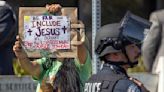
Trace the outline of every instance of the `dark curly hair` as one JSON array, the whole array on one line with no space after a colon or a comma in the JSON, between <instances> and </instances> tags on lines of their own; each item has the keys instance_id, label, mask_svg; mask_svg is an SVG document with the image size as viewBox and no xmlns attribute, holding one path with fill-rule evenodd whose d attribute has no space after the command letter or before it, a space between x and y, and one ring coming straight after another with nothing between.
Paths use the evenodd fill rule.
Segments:
<instances>
[{"instance_id":1,"label":"dark curly hair","mask_svg":"<svg viewBox=\"0 0 164 92\"><path fill-rule=\"evenodd\" d=\"M68 58L65 58L61 67L57 74L56 74L54 83L53 87L54 85L54 91L52 92L57 92L58 90L59 88L61 92L80 92L80 83L81 83L79 75L77 71L77 69L74 62L74 59L70 58L72 59Z\"/></svg>"}]
</instances>

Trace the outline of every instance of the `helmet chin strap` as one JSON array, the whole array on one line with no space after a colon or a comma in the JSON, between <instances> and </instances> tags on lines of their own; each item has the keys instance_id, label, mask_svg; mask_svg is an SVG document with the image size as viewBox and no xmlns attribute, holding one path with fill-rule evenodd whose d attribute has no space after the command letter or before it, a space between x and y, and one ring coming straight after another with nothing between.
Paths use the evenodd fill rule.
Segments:
<instances>
[{"instance_id":1,"label":"helmet chin strap","mask_svg":"<svg viewBox=\"0 0 164 92\"><path fill-rule=\"evenodd\" d=\"M128 55L127 54L125 49L125 45L121 50L122 50L122 54L123 52L124 54L127 59L126 65L127 64L132 68L138 64L138 60L134 62L131 62Z\"/></svg>"},{"instance_id":2,"label":"helmet chin strap","mask_svg":"<svg viewBox=\"0 0 164 92\"><path fill-rule=\"evenodd\" d=\"M106 63L114 65L128 65L132 68L138 64L138 61L132 62L130 60L126 52L125 47L124 47L120 50L122 50L122 54L123 52L126 58L127 58L127 62L121 61L116 62L114 61L108 60L105 58L102 59L106 62L104 63Z\"/></svg>"},{"instance_id":3,"label":"helmet chin strap","mask_svg":"<svg viewBox=\"0 0 164 92\"><path fill-rule=\"evenodd\" d=\"M105 63L111 64L114 65L129 65L131 68L138 64L138 61L133 62L133 63L129 61L128 62L120 61L117 62L105 59L104 58Z\"/></svg>"}]
</instances>

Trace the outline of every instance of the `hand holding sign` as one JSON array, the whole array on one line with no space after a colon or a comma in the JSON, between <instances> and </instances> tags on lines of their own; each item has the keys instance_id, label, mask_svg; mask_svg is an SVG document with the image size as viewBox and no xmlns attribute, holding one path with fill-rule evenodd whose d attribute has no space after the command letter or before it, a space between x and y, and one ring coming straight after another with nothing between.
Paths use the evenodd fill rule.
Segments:
<instances>
[{"instance_id":1,"label":"hand holding sign","mask_svg":"<svg viewBox=\"0 0 164 92\"><path fill-rule=\"evenodd\" d=\"M60 4L54 4L48 5L47 3L46 7L47 11L51 13L55 13L59 15L63 14L61 12L61 10L62 6L61 8Z\"/></svg>"},{"instance_id":2,"label":"hand holding sign","mask_svg":"<svg viewBox=\"0 0 164 92\"><path fill-rule=\"evenodd\" d=\"M27 58L27 55L25 51L24 50L23 48L22 50L22 45L21 44L23 43L19 36L16 37L17 41L16 40L15 45L13 47L13 51L14 51L16 56L21 59Z\"/></svg>"},{"instance_id":3,"label":"hand holding sign","mask_svg":"<svg viewBox=\"0 0 164 92\"><path fill-rule=\"evenodd\" d=\"M50 7L52 7L52 5L56 5L57 4L53 4L51 5L47 5L47 9L44 8L46 7L21 7L20 10L19 17L20 15L19 26L19 33L22 40L25 44L23 45L31 47L31 49L25 50L28 56L28 57L35 58L41 57L40 52L40 50L47 49L45 50L49 49L47 48L48 46L52 47L51 43L54 44L59 43L63 45L56 45L58 49L62 48L60 49L66 48L63 50L51 49L47 50L54 53L49 56L52 57L77 57L77 46L73 46L72 42L73 40L73 43L77 44L77 41L82 41L81 37L77 37L77 31L79 31L78 28L81 29L81 28L77 22L77 8L67 7L69 8L62 8L62 15L64 16L56 16L59 17L67 16L69 19L69 21L68 22L70 27L70 23L69 23L71 20L71 27L69 28L67 26L63 25L63 27L61 24L63 23L59 22L52 22L51 17L46 16L44 15L46 15L50 14L46 11L51 11ZM37 15L41 15L46 17L43 18L45 19L37 22L36 22L38 18L37 17L33 18L35 19L35 22L33 21L34 26L32 28L32 22L31 25L27 25L29 20L31 20L30 17L39 16ZM52 29L51 25L60 25L60 31L58 29L54 30L49 30ZM33 39L32 36L37 36L33 38L35 39L27 41L25 38L26 36L28 40L29 39ZM75 36L72 37L72 31L76 31L75 32ZM41 40L39 39L45 38L43 39L48 41L47 42L46 44L42 42L46 42L45 41ZM71 35L69 37L70 39L68 40L66 34L67 34ZM66 35L59 34L61 35L58 36L56 36L61 32ZM77 25L74 26L76 27L72 27L72 23ZM35 41L35 43L31 43L30 41ZM47 27L47 29L45 25L49 25ZM40 47L36 49L34 47ZM68 31L68 29L72 30L70 31ZM53 40L55 40L56 38L57 42ZM68 42L69 40L69 45L68 47ZM61 41L62 39L64 40L62 41ZM66 40L64 41L65 38L67 41ZM69 46L71 48L68 48ZM56 12L58 11L53 11ZM24 30L27 29L26 31ZM32 29L37 29L35 30ZM26 46L25 49L27 48ZM25 22L26 20L26 24ZM49 42L48 40L49 38ZM67 51L66 49L67 47Z\"/></svg>"}]
</instances>

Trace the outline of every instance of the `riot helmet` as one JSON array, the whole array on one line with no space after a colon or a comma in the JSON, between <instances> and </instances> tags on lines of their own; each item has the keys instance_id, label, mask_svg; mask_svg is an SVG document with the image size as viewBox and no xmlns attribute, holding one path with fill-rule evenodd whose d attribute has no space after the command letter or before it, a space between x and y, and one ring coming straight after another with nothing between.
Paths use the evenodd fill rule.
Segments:
<instances>
[{"instance_id":1,"label":"riot helmet","mask_svg":"<svg viewBox=\"0 0 164 92\"><path fill-rule=\"evenodd\" d=\"M111 53L120 52L124 53L128 60L128 62L127 63L119 62L115 63L118 64L122 65L124 64L128 64L132 67L138 63L138 61L137 61L134 63L130 62L129 59L128 55L126 53L125 47L130 44L134 44L139 45L141 44L144 38L144 29L146 28L150 28L151 23L148 21L140 17L135 15L128 11L125 15L120 23L107 24L101 28L100 29L97 33L95 41L95 51L98 56L101 59L99 60L104 59L103 57L108 54Z\"/></svg>"},{"instance_id":2,"label":"riot helmet","mask_svg":"<svg viewBox=\"0 0 164 92\"><path fill-rule=\"evenodd\" d=\"M112 40L117 40L120 32L119 28L120 24L118 23L114 23L112 24L108 24L100 28L100 29L96 34L95 42L96 54L100 57L101 57L109 53L119 52L121 51L116 49L111 45L113 44L109 44L110 38L112 43L114 41Z\"/></svg>"}]
</instances>

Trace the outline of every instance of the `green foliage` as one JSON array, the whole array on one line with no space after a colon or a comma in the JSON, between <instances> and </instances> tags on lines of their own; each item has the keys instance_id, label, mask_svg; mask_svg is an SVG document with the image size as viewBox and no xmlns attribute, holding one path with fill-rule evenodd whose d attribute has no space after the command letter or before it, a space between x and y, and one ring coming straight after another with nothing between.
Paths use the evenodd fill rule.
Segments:
<instances>
[{"instance_id":1,"label":"green foliage","mask_svg":"<svg viewBox=\"0 0 164 92\"><path fill-rule=\"evenodd\" d=\"M14 59L13 62L13 66L15 75L19 76L20 77L24 75L28 75L28 73L23 70L20 65L18 61L18 59Z\"/></svg>"},{"instance_id":2,"label":"green foliage","mask_svg":"<svg viewBox=\"0 0 164 92\"><path fill-rule=\"evenodd\" d=\"M128 69L129 74L130 73L135 72L146 72L145 67L143 63L143 61L142 57L140 57L138 63L138 65L136 67Z\"/></svg>"}]
</instances>

